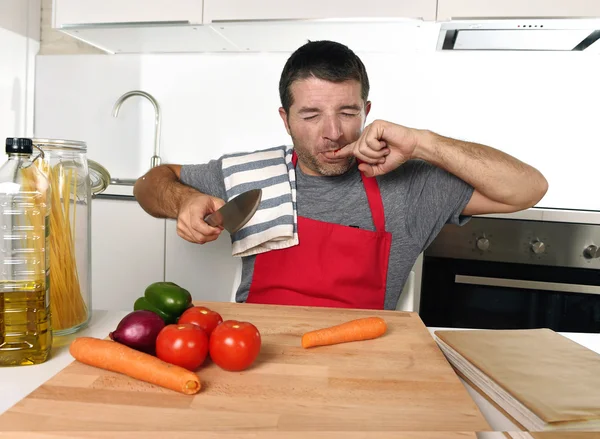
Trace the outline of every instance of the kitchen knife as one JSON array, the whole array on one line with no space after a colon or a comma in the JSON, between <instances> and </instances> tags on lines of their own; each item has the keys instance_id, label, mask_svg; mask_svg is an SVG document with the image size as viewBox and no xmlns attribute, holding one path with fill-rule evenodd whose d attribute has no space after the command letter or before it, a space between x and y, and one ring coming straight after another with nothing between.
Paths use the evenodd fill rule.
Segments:
<instances>
[{"instance_id":1,"label":"kitchen knife","mask_svg":"<svg viewBox=\"0 0 600 439\"><path fill-rule=\"evenodd\" d=\"M232 234L242 228L252 217L255 213L261 201L262 193L262 189L253 189L239 195L221 207L221 208L204 218L205 222L214 227L222 227Z\"/></svg>"}]
</instances>

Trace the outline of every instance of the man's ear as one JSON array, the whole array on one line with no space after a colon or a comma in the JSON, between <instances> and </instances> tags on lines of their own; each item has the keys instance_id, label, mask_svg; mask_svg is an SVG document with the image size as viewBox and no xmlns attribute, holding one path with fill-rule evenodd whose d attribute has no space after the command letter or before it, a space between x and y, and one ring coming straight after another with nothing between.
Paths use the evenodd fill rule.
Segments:
<instances>
[{"instance_id":1,"label":"man's ear","mask_svg":"<svg viewBox=\"0 0 600 439\"><path fill-rule=\"evenodd\" d=\"M288 115L284 108L280 106L279 111L280 117L281 117L284 123L288 135L291 135L291 131L290 131L288 119Z\"/></svg>"},{"instance_id":2,"label":"man's ear","mask_svg":"<svg viewBox=\"0 0 600 439\"><path fill-rule=\"evenodd\" d=\"M367 101L365 107L365 119L367 118L371 108L371 101Z\"/></svg>"}]
</instances>

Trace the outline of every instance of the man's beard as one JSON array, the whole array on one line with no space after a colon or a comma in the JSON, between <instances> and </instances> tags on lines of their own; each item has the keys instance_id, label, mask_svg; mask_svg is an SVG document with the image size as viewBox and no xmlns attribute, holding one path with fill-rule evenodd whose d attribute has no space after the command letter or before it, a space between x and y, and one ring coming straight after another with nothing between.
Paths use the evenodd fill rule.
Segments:
<instances>
[{"instance_id":1,"label":"man's beard","mask_svg":"<svg viewBox=\"0 0 600 439\"><path fill-rule=\"evenodd\" d=\"M301 146L299 147L297 142L294 141L294 148L300 161L311 170L323 176L338 176L347 172L351 167L354 161L354 157L351 156L339 161L339 163L322 163L318 161L318 159Z\"/></svg>"}]
</instances>

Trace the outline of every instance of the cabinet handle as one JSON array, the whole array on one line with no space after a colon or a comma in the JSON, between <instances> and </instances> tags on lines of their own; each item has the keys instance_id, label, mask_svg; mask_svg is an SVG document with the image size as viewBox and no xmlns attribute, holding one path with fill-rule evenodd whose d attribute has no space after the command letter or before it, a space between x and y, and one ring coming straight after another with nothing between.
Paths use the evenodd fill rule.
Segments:
<instances>
[{"instance_id":1,"label":"cabinet handle","mask_svg":"<svg viewBox=\"0 0 600 439\"><path fill-rule=\"evenodd\" d=\"M182 20L180 21L153 21L131 22L117 22L95 23L78 23L64 24L60 26L60 29L68 30L71 29L96 28L129 27L142 27L163 26L184 25L188 25L192 23L188 20Z\"/></svg>"},{"instance_id":2,"label":"cabinet handle","mask_svg":"<svg viewBox=\"0 0 600 439\"><path fill-rule=\"evenodd\" d=\"M561 292L593 294L600 295L600 287L591 285L573 284L549 282L523 280L499 278L462 275L455 275L455 283L460 284L465 284L485 286L491 286L509 288L535 290L541 290Z\"/></svg>"}]
</instances>

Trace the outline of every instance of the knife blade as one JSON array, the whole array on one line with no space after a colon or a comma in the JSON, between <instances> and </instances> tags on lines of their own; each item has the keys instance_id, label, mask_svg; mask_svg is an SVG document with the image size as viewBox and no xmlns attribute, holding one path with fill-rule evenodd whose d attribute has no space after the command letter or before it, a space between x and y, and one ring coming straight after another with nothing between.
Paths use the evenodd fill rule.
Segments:
<instances>
[{"instance_id":1,"label":"knife blade","mask_svg":"<svg viewBox=\"0 0 600 439\"><path fill-rule=\"evenodd\" d=\"M222 206L221 208L204 218L205 222L214 227L222 227L232 234L236 232L240 229L252 218L259 206L262 196L262 189L253 189L239 195Z\"/></svg>"}]
</instances>

